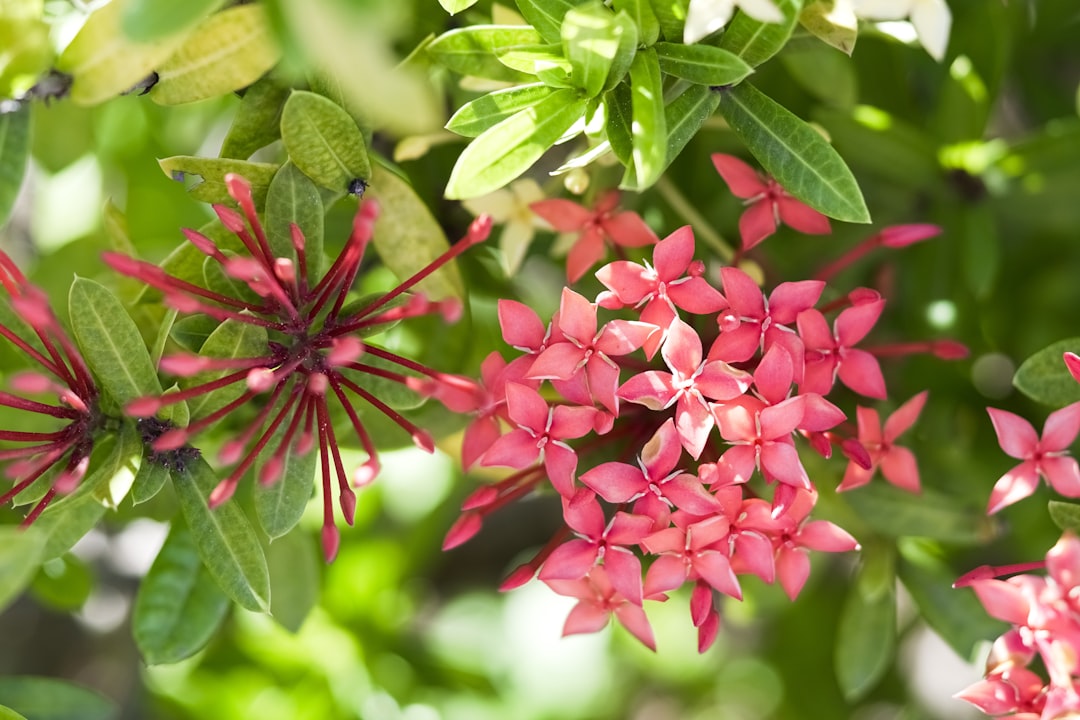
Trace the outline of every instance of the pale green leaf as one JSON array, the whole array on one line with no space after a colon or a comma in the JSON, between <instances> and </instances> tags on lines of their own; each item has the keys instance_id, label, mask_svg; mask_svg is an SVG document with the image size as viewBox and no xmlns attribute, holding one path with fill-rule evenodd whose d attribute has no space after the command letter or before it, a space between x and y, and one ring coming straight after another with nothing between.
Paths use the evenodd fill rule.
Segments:
<instances>
[{"instance_id":1,"label":"pale green leaf","mask_svg":"<svg viewBox=\"0 0 1080 720\"><path fill-rule=\"evenodd\" d=\"M93 691L62 680L25 675L17 676L0 677L0 699L8 707L24 716L28 720L115 720L120 717L120 710L112 701Z\"/></svg>"},{"instance_id":2,"label":"pale green leaf","mask_svg":"<svg viewBox=\"0 0 1080 720\"><path fill-rule=\"evenodd\" d=\"M475 137L509 117L524 109L531 107L553 93L554 89L541 83L533 83L496 91L483 96L464 105L452 116L445 128L465 137Z\"/></svg>"},{"instance_id":3,"label":"pale green leaf","mask_svg":"<svg viewBox=\"0 0 1080 720\"><path fill-rule=\"evenodd\" d=\"M746 82L721 92L720 112L731 127L766 170L792 195L825 215L847 222L869 223L870 216L857 183L844 161L826 140L809 125Z\"/></svg>"},{"instance_id":4,"label":"pale green leaf","mask_svg":"<svg viewBox=\"0 0 1080 720\"><path fill-rule=\"evenodd\" d=\"M174 523L166 540L152 566L140 585L135 600L131 628L137 646L147 664L175 663L192 655L204 647L220 625L229 607L229 600L221 591L200 558L191 531L181 523Z\"/></svg>"},{"instance_id":5,"label":"pale green leaf","mask_svg":"<svg viewBox=\"0 0 1080 720\"><path fill-rule=\"evenodd\" d=\"M505 185L523 173L537 160L582 116L588 101L569 89L557 91L541 102L514 115L483 133L470 144L458 159L453 169L445 194L449 199L462 199L484 195Z\"/></svg>"},{"instance_id":6,"label":"pale green leaf","mask_svg":"<svg viewBox=\"0 0 1080 720\"><path fill-rule=\"evenodd\" d=\"M19 192L26 169L30 146L30 109L28 105L14 112L0 114L0 228L5 223L14 205L15 200Z\"/></svg>"},{"instance_id":7,"label":"pale green leaf","mask_svg":"<svg viewBox=\"0 0 1080 720\"><path fill-rule=\"evenodd\" d=\"M558 43L561 39L560 30L565 16L570 9L580 4L580 0L516 0L519 11L528 23L533 26L548 43Z\"/></svg>"},{"instance_id":8,"label":"pale green leaf","mask_svg":"<svg viewBox=\"0 0 1080 720\"><path fill-rule=\"evenodd\" d=\"M34 526L26 529L9 526L0 526L0 613L10 605L30 583L34 577L43 558L47 536Z\"/></svg>"},{"instance_id":9,"label":"pale green leaf","mask_svg":"<svg viewBox=\"0 0 1080 720\"><path fill-rule=\"evenodd\" d=\"M277 140L280 136L280 116L283 106L289 95L289 89L281 85L268 75L247 88L223 142L220 154L221 158L231 158L246 160L257 150Z\"/></svg>"},{"instance_id":10,"label":"pale green leaf","mask_svg":"<svg viewBox=\"0 0 1080 720\"><path fill-rule=\"evenodd\" d=\"M1072 377L1064 363L1063 356L1066 351L1080 354L1080 337L1074 337L1056 342L1032 355L1021 364L1013 379L1014 386L1033 400L1057 408L1080 400L1080 384Z\"/></svg>"},{"instance_id":11,"label":"pale green leaf","mask_svg":"<svg viewBox=\"0 0 1080 720\"><path fill-rule=\"evenodd\" d=\"M84 358L101 386L122 406L140 397L160 394L162 390L155 368L138 329L118 299L103 285L85 278L76 278L71 287L69 295L69 311L74 335Z\"/></svg>"},{"instance_id":12,"label":"pale green leaf","mask_svg":"<svg viewBox=\"0 0 1080 720\"><path fill-rule=\"evenodd\" d=\"M827 44L850 56L854 48L858 32L858 19L847 2L838 3L834 0L809 0L803 8L799 16L799 23L807 30Z\"/></svg>"},{"instance_id":13,"label":"pale green leaf","mask_svg":"<svg viewBox=\"0 0 1080 720\"><path fill-rule=\"evenodd\" d=\"M637 29L637 36L640 44L646 47L652 46L658 40L660 29L659 22L648 0L614 0L613 7L618 12L625 12L634 23Z\"/></svg>"},{"instance_id":14,"label":"pale green leaf","mask_svg":"<svg viewBox=\"0 0 1080 720\"><path fill-rule=\"evenodd\" d=\"M656 51L650 48L637 53L630 70L630 78L632 109L632 119L631 131L633 142L632 158L638 187L644 189L656 182L667 165L667 131L662 81Z\"/></svg>"},{"instance_id":15,"label":"pale green leaf","mask_svg":"<svg viewBox=\"0 0 1080 720\"><path fill-rule=\"evenodd\" d=\"M752 67L756 67L772 57L784 47L797 24L802 7L802 0L772 0L784 15L784 21L780 23L763 22L756 20L746 13L740 11L728 25L720 38L719 47L736 55Z\"/></svg>"},{"instance_id":16,"label":"pale green leaf","mask_svg":"<svg viewBox=\"0 0 1080 720\"><path fill-rule=\"evenodd\" d=\"M562 52L572 65L571 77L575 86L583 89L587 97L596 97L603 89L619 47L619 37L623 32L615 23L613 13L596 0L567 11L561 27Z\"/></svg>"},{"instance_id":17,"label":"pale green leaf","mask_svg":"<svg viewBox=\"0 0 1080 720\"><path fill-rule=\"evenodd\" d=\"M354 180L368 181L371 177L371 168L362 133L350 115L342 108L325 97L306 91L294 91L284 106L281 122L282 139L292 162L312 180L327 188L339 191L349 191Z\"/></svg>"},{"instance_id":18,"label":"pale green leaf","mask_svg":"<svg viewBox=\"0 0 1080 720\"><path fill-rule=\"evenodd\" d=\"M198 22L224 4L224 0L186 0L180 3L173 0L128 0L124 4L121 22L126 36L134 41L150 41L159 39L194 27Z\"/></svg>"},{"instance_id":19,"label":"pale green leaf","mask_svg":"<svg viewBox=\"0 0 1080 720\"><path fill-rule=\"evenodd\" d=\"M555 87L571 87L570 74L572 70L572 63L563 56L561 46L554 44L523 46L497 50L497 60L507 67L522 72L529 81L535 76L544 82Z\"/></svg>"},{"instance_id":20,"label":"pale green leaf","mask_svg":"<svg viewBox=\"0 0 1080 720\"><path fill-rule=\"evenodd\" d=\"M324 215L323 204L317 188L312 181L291 162L286 162L275 176L268 191L265 226L269 245L276 258L288 258L297 263L297 254L292 241L291 224L298 226L304 236L304 254L307 266L307 279L312 288L322 276L324 229Z\"/></svg>"},{"instance_id":21,"label":"pale green leaf","mask_svg":"<svg viewBox=\"0 0 1080 720\"><path fill-rule=\"evenodd\" d=\"M526 26L473 25L468 27L455 29L441 35L426 47L426 51L435 61L454 72L464 75L505 82L528 82L527 74L501 63L496 57L498 53L541 44L543 40L535 30Z\"/></svg>"},{"instance_id":22,"label":"pale green leaf","mask_svg":"<svg viewBox=\"0 0 1080 720\"><path fill-rule=\"evenodd\" d=\"M655 47L661 70L665 73L694 83L712 86L736 85L754 70L738 56L719 48L701 44L687 45L677 43L659 42Z\"/></svg>"},{"instance_id":23,"label":"pale green leaf","mask_svg":"<svg viewBox=\"0 0 1080 720\"><path fill-rule=\"evenodd\" d=\"M192 197L203 202L233 204L232 200L228 193L224 180L225 174L234 173L242 176L250 183L254 202L260 209L264 204L269 184L279 168L278 164L249 162L227 158L206 158L190 156L173 156L157 161L164 174L174 180L184 181L188 175L200 176L201 181L187 188ZM201 268L201 257L198 266Z\"/></svg>"},{"instance_id":24,"label":"pale green leaf","mask_svg":"<svg viewBox=\"0 0 1080 720\"><path fill-rule=\"evenodd\" d=\"M268 612L270 599L269 577L265 557L254 531L236 500L227 501L215 509L209 509L207 499L218 482L217 476L204 459L200 458L188 464L183 472L172 472L173 485L183 514L204 564L225 594L246 609L258 612Z\"/></svg>"},{"instance_id":25,"label":"pale green leaf","mask_svg":"<svg viewBox=\"0 0 1080 720\"><path fill-rule=\"evenodd\" d=\"M474 5L478 0L439 0L440 4L449 14L453 15L466 9Z\"/></svg>"},{"instance_id":26,"label":"pale green leaf","mask_svg":"<svg viewBox=\"0 0 1080 720\"><path fill-rule=\"evenodd\" d=\"M271 610L274 620L291 632L297 633L318 600L320 585L320 561L311 535L299 529L273 541L267 552L271 578L272 597Z\"/></svg>"},{"instance_id":27,"label":"pale green leaf","mask_svg":"<svg viewBox=\"0 0 1080 720\"><path fill-rule=\"evenodd\" d=\"M209 336L198 353L205 357L231 359L269 357L267 333L265 328L230 318L220 324ZM188 406L191 418L198 420L220 409L241 396L248 389L242 378L233 383L189 399ZM181 388L188 389L217 380L237 370L209 370L181 380Z\"/></svg>"},{"instance_id":28,"label":"pale green leaf","mask_svg":"<svg viewBox=\"0 0 1080 720\"><path fill-rule=\"evenodd\" d=\"M889 581L879 593L869 593L862 588L869 565L863 568L840 613L840 623L835 647L836 675L841 689L848 701L856 701L865 696L878 682L887 670L894 657L896 641L896 612L895 575L890 573Z\"/></svg>"}]
</instances>

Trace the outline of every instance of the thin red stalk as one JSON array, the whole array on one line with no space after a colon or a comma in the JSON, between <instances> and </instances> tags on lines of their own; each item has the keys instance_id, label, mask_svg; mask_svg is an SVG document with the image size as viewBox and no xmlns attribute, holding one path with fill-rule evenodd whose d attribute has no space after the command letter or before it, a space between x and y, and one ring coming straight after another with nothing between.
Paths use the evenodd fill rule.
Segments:
<instances>
[{"instance_id":1,"label":"thin red stalk","mask_svg":"<svg viewBox=\"0 0 1080 720\"><path fill-rule=\"evenodd\" d=\"M346 363L343 367L393 381L402 384L406 384L407 379L404 375L373 366L358 362Z\"/></svg>"},{"instance_id":2,"label":"thin red stalk","mask_svg":"<svg viewBox=\"0 0 1080 720\"><path fill-rule=\"evenodd\" d=\"M235 441L246 445L265 423L273 410L285 387L286 383L278 383L274 388L271 395L263 405L254 420L249 423L248 428L236 437ZM292 390L279 414L286 412L298 395L298 385L294 383Z\"/></svg>"},{"instance_id":3,"label":"thin red stalk","mask_svg":"<svg viewBox=\"0 0 1080 720\"><path fill-rule=\"evenodd\" d=\"M173 393L168 393L157 398L162 405L169 405L208 393L237 382L245 378L248 374L249 369L242 369L215 380ZM268 363L274 359L267 358Z\"/></svg>"},{"instance_id":4,"label":"thin red stalk","mask_svg":"<svg viewBox=\"0 0 1080 720\"><path fill-rule=\"evenodd\" d=\"M442 374L415 361L395 354L375 346L365 344L364 348L366 353L394 363L437 380L441 378Z\"/></svg>"},{"instance_id":5,"label":"thin red stalk","mask_svg":"<svg viewBox=\"0 0 1080 720\"><path fill-rule=\"evenodd\" d=\"M220 321L233 320L270 329L281 330L285 330L287 326L283 323L269 321L263 318L257 316L235 312L201 303L196 300L192 300L195 311L202 313Z\"/></svg>"},{"instance_id":6,"label":"thin red stalk","mask_svg":"<svg viewBox=\"0 0 1080 720\"><path fill-rule=\"evenodd\" d=\"M18 442L31 442L56 440L67 436L67 429L47 433L43 433L24 431L16 431L0 430L0 440L4 440Z\"/></svg>"},{"instance_id":7,"label":"thin red stalk","mask_svg":"<svg viewBox=\"0 0 1080 720\"><path fill-rule=\"evenodd\" d=\"M407 432L412 436L420 434L420 429L397 412L354 382L342 375L340 378L341 383L372 405Z\"/></svg>"},{"instance_id":8,"label":"thin red stalk","mask_svg":"<svg viewBox=\"0 0 1080 720\"><path fill-rule=\"evenodd\" d=\"M377 452L371 439L351 403L343 391L339 379L341 375L337 372L332 372L327 374L328 379L343 408L348 416L360 441L368 455L372 458L376 457Z\"/></svg>"},{"instance_id":9,"label":"thin red stalk","mask_svg":"<svg viewBox=\"0 0 1080 720\"><path fill-rule=\"evenodd\" d=\"M56 488L50 488L46 494L19 525L24 528L29 527L41 514L48 506L57 494Z\"/></svg>"},{"instance_id":10,"label":"thin red stalk","mask_svg":"<svg viewBox=\"0 0 1080 720\"><path fill-rule=\"evenodd\" d=\"M326 403L324 397L319 396L315 397L315 407L317 412L319 431L319 441L322 478L324 526L334 526L330 476L331 471L328 453L329 439L327 435L327 430L330 425Z\"/></svg>"},{"instance_id":11,"label":"thin red stalk","mask_svg":"<svg viewBox=\"0 0 1080 720\"><path fill-rule=\"evenodd\" d=\"M63 378L64 374L51 360L47 358L31 346L13 331L0 323L0 334L12 343L21 351L28 355L34 360L58 377Z\"/></svg>"},{"instance_id":12,"label":"thin red stalk","mask_svg":"<svg viewBox=\"0 0 1080 720\"><path fill-rule=\"evenodd\" d=\"M903 356L913 354L934 352L931 344L927 342L910 342L868 347L862 348L876 357L886 357Z\"/></svg>"},{"instance_id":13,"label":"thin red stalk","mask_svg":"<svg viewBox=\"0 0 1080 720\"><path fill-rule=\"evenodd\" d=\"M4 450L0 451L0 461L8 460L23 457L27 457L42 453L57 448L63 448L65 452L73 443L73 439L69 438L65 438L49 443L14 449Z\"/></svg>"},{"instance_id":14,"label":"thin red stalk","mask_svg":"<svg viewBox=\"0 0 1080 720\"><path fill-rule=\"evenodd\" d=\"M48 415L59 418L65 418L76 419L81 417L82 413L70 407L49 405L0 391L0 405Z\"/></svg>"},{"instance_id":15,"label":"thin red stalk","mask_svg":"<svg viewBox=\"0 0 1080 720\"><path fill-rule=\"evenodd\" d=\"M406 305L390 309L375 316L355 314L348 316L342 324L335 326L328 331L334 335L344 334L370 327L420 316L432 314L439 306L433 303L426 303L421 307L414 307Z\"/></svg>"},{"instance_id":16,"label":"thin red stalk","mask_svg":"<svg viewBox=\"0 0 1080 720\"><path fill-rule=\"evenodd\" d=\"M241 462L230 474L229 479L239 480L255 461L274 433L297 398L296 394L292 393L283 406L281 410L274 418L266 428L263 434ZM269 402L266 407L269 408L273 405ZM260 425L252 424L256 428Z\"/></svg>"},{"instance_id":17,"label":"thin red stalk","mask_svg":"<svg viewBox=\"0 0 1080 720\"><path fill-rule=\"evenodd\" d=\"M864 256L880 244L879 236L876 235L866 240L862 241L842 256L827 264L818 271L814 278L815 280L828 281L836 274Z\"/></svg>"}]
</instances>

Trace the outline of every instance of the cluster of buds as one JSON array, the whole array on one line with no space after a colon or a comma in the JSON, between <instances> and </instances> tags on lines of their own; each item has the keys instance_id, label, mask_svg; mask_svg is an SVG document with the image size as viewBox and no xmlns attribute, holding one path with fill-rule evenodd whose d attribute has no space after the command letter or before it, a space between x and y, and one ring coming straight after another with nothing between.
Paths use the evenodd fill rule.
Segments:
<instances>
[{"instance_id":1,"label":"cluster of buds","mask_svg":"<svg viewBox=\"0 0 1080 720\"><path fill-rule=\"evenodd\" d=\"M819 280L781 283L767 298L749 275L734 266L719 269L720 289L705 277L705 264L695 260L693 231L685 226L653 246L652 264L619 260L602 267L595 275L607 289L592 301L566 287L558 310L548 324L520 302L501 300L498 311L503 338L521 354L508 362L496 351L484 361L481 382L456 377L416 385L454 410L475 414L463 441L463 464L512 468L516 472L468 497L443 546L451 549L478 533L485 516L548 483L561 497L565 526L527 563L512 572L501 588L514 588L537 576L556 592L579 600L564 625L564 634L598 631L613 616L643 643L654 648L654 637L643 608L644 600L662 600L685 584L692 587L690 609L702 652L714 642L720 623L719 596L741 598L739 575L755 575L767 583L778 582L793 600L810 574L809 551L843 552L859 548L855 539L832 522L808 519L819 496L800 459L796 439L828 458L836 445L849 460L850 488L866 483L879 465L890 482L918 490L918 476L912 456L892 442L915 421L926 393L911 400L882 428L875 411L860 408L858 434L845 423L846 414L826 397L840 384L875 400L885 398L885 383L876 357L899 353L896 347L857 348L880 317L885 300L865 287L817 309L826 282ZM965 352L957 343L939 342L903 346L952 358ZM616 315L602 323L600 312Z\"/></svg>"}]
</instances>

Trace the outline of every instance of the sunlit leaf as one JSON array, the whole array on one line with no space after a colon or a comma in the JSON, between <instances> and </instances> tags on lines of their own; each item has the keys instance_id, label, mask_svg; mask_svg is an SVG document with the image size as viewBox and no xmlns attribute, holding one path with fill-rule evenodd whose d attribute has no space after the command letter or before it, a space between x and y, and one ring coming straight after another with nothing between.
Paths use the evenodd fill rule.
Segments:
<instances>
[{"instance_id":1,"label":"sunlit leaf","mask_svg":"<svg viewBox=\"0 0 1080 720\"><path fill-rule=\"evenodd\" d=\"M27 720L24 716L5 706L0 706L0 720Z\"/></svg>"},{"instance_id":2,"label":"sunlit leaf","mask_svg":"<svg viewBox=\"0 0 1080 720\"><path fill-rule=\"evenodd\" d=\"M294 91L285 104L281 120L281 136L290 158L297 167L319 185L339 191L350 191L355 180L366 182L371 178L371 168L362 134L352 117L342 108L325 97L306 91Z\"/></svg>"},{"instance_id":3,"label":"sunlit leaf","mask_svg":"<svg viewBox=\"0 0 1080 720\"><path fill-rule=\"evenodd\" d=\"M298 632L305 619L318 601L320 586L320 564L315 544L310 534L297 530L279 538L270 544L267 554L270 570L272 594L271 612L275 621L291 632Z\"/></svg>"},{"instance_id":4,"label":"sunlit leaf","mask_svg":"<svg viewBox=\"0 0 1080 720\"><path fill-rule=\"evenodd\" d=\"M462 136L475 137L509 117L526 108L533 106L553 93L555 89L541 83L531 83L489 93L460 107L447 123L446 128Z\"/></svg>"},{"instance_id":5,"label":"sunlit leaf","mask_svg":"<svg viewBox=\"0 0 1080 720\"><path fill-rule=\"evenodd\" d=\"M1048 510L1051 518L1058 527L1064 531L1069 530L1075 532L1080 532L1080 504L1058 501L1050 501L1048 504Z\"/></svg>"},{"instance_id":6,"label":"sunlit leaf","mask_svg":"<svg viewBox=\"0 0 1080 720\"><path fill-rule=\"evenodd\" d=\"M1062 355L1066 352L1080 353L1080 336L1056 342L1032 355L1021 364L1013 379L1013 384L1023 393L1034 400L1055 407L1060 407L1080 400L1080 384L1072 377L1064 363Z\"/></svg>"},{"instance_id":7,"label":"sunlit leaf","mask_svg":"<svg viewBox=\"0 0 1080 720\"><path fill-rule=\"evenodd\" d=\"M613 13L597 1L588 3L571 9L566 13L561 28L563 53L570 62L572 69L571 76L575 85L583 89L587 97L595 97L602 91L619 48L619 37L623 31L616 25Z\"/></svg>"},{"instance_id":8,"label":"sunlit leaf","mask_svg":"<svg viewBox=\"0 0 1080 720\"><path fill-rule=\"evenodd\" d=\"M467 9L476 3L477 0L439 0L440 4L446 11L452 15Z\"/></svg>"},{"instance_id":9,"label":"sunlit leaf","mask_svg":"<svg viewBox=\"0 0 1080 720\"><path fill-rule=\"evenodd\" d=\"M225 594L246 609L258 612L268 612L270 599L269 577L265 557L254 531L236 500L228 501L213 510L208 507L207 498L218 482L217 476L204 459L200 458L190 463L184 472L172 472L173 486L178 498L181 510L194 538L197 550L208 570Z\"/></svg>"},{"instance_id":10,"label":"sunlit leaf","mask_svg":"<svg viewBox=\"0 0 1080 720\"><path fill-rule=\"evenodd\" d=\"M12 209L21 186L26 169L30 146L30 107L26 106L14 112L0 114L0 228L5 223Z\"/></svg>"},{"instance_id":11,"label":"sunlit leaf","mask_svg":"<svg viewBox=\"0 0 1080 720\"><path fill-rule=\"evenodd\" d=\"M720 48L702 44L686 45L676 43L660 42L655 47L661 70L666 73L699 84L714 86L734 85L752 73L753 69L738 56Z\"/></svg>"},{"instance_id":12,"label":"sunlit leaf","mask_svg":"<svg viewBox=\"0 0 1080 720\"><path fill-rule=\"evenodd\" d=\"M441 35L426 47L426 51L435 61L454 72L465 75L507 82L529 82L528 75L512 69L497 59L497 52L538 45L544 41L535 30L526 26L472 25L467 27L455 29Z\"/></svg>"},{"instance_id":13,"label":"sunlit leaf","mask_svg":"<svg viewBox=\"0 0 1080 720\"><path fill-rule=\"evenodd\" d=\"M149 41L156 40L193 27L201 20L224 4L224 0L188 0L184 2L173 2L173 0L128 0L124 4L121 21L123 29L127 37L134 41Z\"/></svg>"},{"instance_id":14,"label":"sunlit leaf","mask_svg":"<svg viewBox=\"0 0 1080 720\"><path fill-rule=\"evenodd\" d=\"M523 173L551 147L582 115L588 102L575 91L566 89L557 91L532 107L521 111L483 133L466 148L453 168L445 193L449 199L462 199L484 195L505 185Z\"/></svg>"},{"instance_id":15,"label":"sunlit leaf","mask_svg":"<svg viewBox=\"0 0 1080 720\"><path fill-rule=\"evenodd\" d=\"M807 30L827 44L850 56L854 48L858 32L858 20L851 8L850 3L833 0L808 0L799 15L799 23Z\"/></svg>"},{"instance_id":16,"label":"sunlit leaf","mask_svg":"<svg viewBox=\"0 0 1080 720\"><path fill-rule=\"evenodd\" d=\"M682 42L689 3L689 0L648 0L651 8L658 21L663 38L670 42Z\"/></svg>"},{"instance_id":17,"label":"sunlit leaf","mask_svg":"<svg viewBox=\"0 0 1080 720\"><path fill-rule=\"evenodd\" d=\"M112 701L95 692L62 680L25 675L0 677L0 697L6 705L30 720L114 720L120 716L120 710Z\"/></svg>"},{"instance_id":18,"label":"sunlit leaf","mask_svg":"<svg viewBox=\"0 0 1080 720\"><path fill-rule=\"evenodd\" d=\"M870 578L875 572L874 563L867 563L861 570L840 614L835 658L837 679L845 697L850 701L861 699L877 684L893 660L896 643L896 614L895 575L890 566L888 582L882 583L878 577ZM870 593L864 585L871 581L879 590ZM881 552L891 552L890 548Z\"/></svg>"},{"instance_id":19,"label":"sunlit leaf","mask_svg":"<svg viewBox=\"0 0 1080 720\"><path fill-rule=\"evenodd\" d=\"M225 158L205 158L190 156L173 156L157 161L164 174L174 180L184 181L189 174L200 177L201 181L187 188L194 199L209 203L233 203L224 181L224 176L229 173L241 175L251 183L253 199L256 205L260 207L264 205L269 184L279 168L278 164L249 162ZM200 257L199 268L202 261Z\"/></svg>"},{"instance_id":20,"label":"sunlit leaf","mask_svg":"<svg viewBox=\"0 0 1080 720\"><path fill-rule=\"evenodd\" d=\"M736 55L752 67L760 65L780 51L787 43L798 21L802 6L802 0L772 0L784 15L784 21L779 23L757 21L745 12L738 12L727 26L720 39L719 47Z\"/></svg>"},{"instance_id":21,"label":"sunlit leaf","mask_svg":"<svg viewBox=\"0 0 1080 720\"><path fill-rule=\"evenodd\" d=\"M0 530L0 613L13 602L31 582L43 558L46 536L39 529L31 528L25 529L4 525Z\"/></svg>"},{"instance_id":22,"label":"sunlit leaf","mask_svg":"<svg viewBox=\"0 0 1080 720\"><path fill-rule=\"evenodd\" d=\"M630 69L630 77L632 112L631 134L633 141L632 157L638 186L642 189L649 187L658 179L667 165L667 131L662 81L656 52L652 48L638 52Z\"/></svg>"},{"instance_id":23,"label":"sunlit leaf","mask_svg":"<svg viewBox=\"0 0 1080 720\"><path fill-rule=\"evenodd\" d=\"M847 222L869 223L870 216L857 183L844 161L826 140L809 125L746 82L721 93L720 112L731 127L766 170L791 194L825 215Z\"/></svg>"},{"instance_id":24,"label":"sunlit leaf","mask_svg":"<svg viewBox=\"0 0 1080 720\"><path fill-rule=\"evenodd\" d=\"M642 46L649 47L654 44L659 36L660 28L659 22L648 0L614 0L613 7L618 12L625 12L636 26L638 40Z\"/></svg>"},{"instance_id":25,"label":"sunlit leaf","mask_svg":"<svg viewBox=\"0 0 1080 720\"><path fill-rule=\"evenodd\" d=\"M141 583L135 599L132 621L134 639L145 662L150 665L177 662L192 655L206 645L222 622L229 607L229 600L222 592L200 558L191 532L181 523L174 523L151 568Z\"/></svg>"},{"instance_id":26,"label":"sunlit leaf","mask_svg":"<svg viewBox=\"0 0 1080 720\"><path fill-rule=\"evenodd\" d=\"M565 16L569 10L580 4L580 0L516 0L519 11L528 23L533 26L548 43L558 43L561 38L560 30Z\"/></svg>"}]
</instances>

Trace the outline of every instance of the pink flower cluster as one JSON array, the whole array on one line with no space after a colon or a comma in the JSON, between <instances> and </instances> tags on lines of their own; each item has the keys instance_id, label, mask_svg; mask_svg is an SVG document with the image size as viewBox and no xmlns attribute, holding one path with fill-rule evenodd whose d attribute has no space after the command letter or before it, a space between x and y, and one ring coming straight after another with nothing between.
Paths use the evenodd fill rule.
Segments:
<instances>
[{"instance_id":1,"label":"pink flower cluster","mask_svg":"<svg viewBox=\"0 0 1080 720\"><path fill-rule=\"evenodd\" d=\"M827 458L837 444L850 463L844 486L864 485L878 466L895 485L918 490L918 473L911 453L893 442L914 422L926 398L925 392L905 404L882 428L875 410L860 407L857 437L844 423L846 414L826 397L839 383L867 397L886 398L885 383L874 351L859 347L879 318L885 302L877 292L862 288L818 309L825 281L782 282L766 297L751 277L734 266L719 269L722 291L705 278L705 264L695 260L693 231L684 226L654 246L651 264L619 259L595 273L606 289L593 300L564 288L559 309L548 324L522 303L504 299L498 306L503 338L521 354L508 362L496 351L484 361L480 383L461 377L416 385L455 411L474 413L463 439L463 464L511 468L512 475L469 496L443 547L453 548L477 534L485 516L548 482L561 497L565 527L530 561L512 573L502 589L517 587L537 575L557 593L578 599L563 634L599 631L613 616L643 643L654 648L654 637L643 608L644 600L664 600L683 585L692 587L690 609L702 652L712 644L719 626L718 597L742 598L739 576L755 575L767 583L778 582L792 600L799 594L810 572L809 551L843 552L859 548L855 539L830 521L808 520L818 494L800 459L797 438ZM958 346L926 344L918 348L955 358Z\"/></svg>"}]
</instances>

